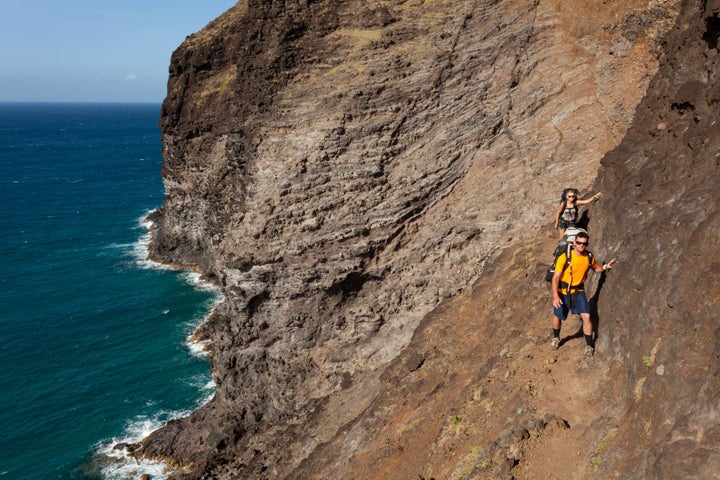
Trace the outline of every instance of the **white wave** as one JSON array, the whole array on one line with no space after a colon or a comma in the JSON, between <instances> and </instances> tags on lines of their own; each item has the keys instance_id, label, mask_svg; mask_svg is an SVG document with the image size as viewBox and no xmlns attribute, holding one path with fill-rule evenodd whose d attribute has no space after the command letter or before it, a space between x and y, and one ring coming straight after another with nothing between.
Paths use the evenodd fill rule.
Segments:
<instances>
[{"instance_id":1,"label":"white wave","mask_svg":"<svg viewBox=\"0 0 720 480\"><path fill-rule=\"evenodd\" d=\"M212 378L208 379L207 375L197 375L190 381L190 385L195 388L201 393L201 397L196 402L197 409L208 403L212 399L215 394L216 388L216 384Z\"/></svg>"},{"instance_id":2,"label":"white wave","mask_svg":"<svg viewBox=\"0 0 720 480\"><path fill-rule=\"evenodd\" d=\"M156 209L152 209L147 212L138 218L138 223L148 229L148 230L151 229L154 224L149 218L150 215L156 211L158 210Z\"/></svg>"},{"instance_id":3,"label":"white wave","mask_svg":"<svg viewBox=\"0 0 720 480\"><path fill-rule=\"evenodd\" d=\"M191 410L183 410L174 412L158 412L151 418L143 416L137 418L127 424L123 436L104 441L96 446L96 470L104 480L139 480L144 474L155 480L166 480L171 474L165 462L138 458L132 456L127 446L137 445L150 434L170 421L190 415ZM205 376L197 376L196 381L196 387L203 392L203 396L197 401L196 408L202 407L213 398L216 385L212 380L208 381Z\"/></svg>"},{"instance_id":4,"label":"white wave","mask_svg":"<svg viewBox=\"0 0 720 480\"><path fill-rule=\"evenodd\" d=\"M154 224L148 217L155 211L155 208L138 218L138 227L145 229L145 233L141 235L137 241L131 245L131 253L136 266L143 269L172 270L181 272L180 274L188 284L197 290L201 291L210 292L220 296L220 291L216 286L204 281L199 273L180 269L163 264L149 259L149 248L151 240L151 230Z\"/></svg>"},{"instance_id":5,"label":"white wave","mask_svg":"<svg viewBox=\"0 0 720 480\"><path fill-rule=\"evenodd\" d=\"M151 240L151 234L149 230L147 232L140 236L138 240L130 246L130 253L134 261L134 265L139 268L144 269L167 270L175 270L175 269L167 265L154 261L149 258L149 247Z\"/></svg>"},{"instance_id":6,"label":"white wave","mask_svg":"<svg viewBox=\"0 0 720 480\"><path fill-rule=\"evenodd\" d=\"M216 390L216 386L215 382L211 379L204 385L202 389L205 394L202 398L198 400L198 408L203 406L211 401L215 394Z\"/></svg>"},{"instance_id":7,"label":"white wave","mask_svg":"<svg viewBox=\"0 0 720 480\"><path fill-rule=\"evenodd\" d=\"M104 248L111 250L117 250L126 251L133 248L135 244L133 243L112 243L108 245Z\"/></svg>"},{"instance_id":8,"label":"white wave","mask_svg":"<svg viewBox=\"0 0 720 480\"><path fill-rule=\"evenodd\" d=\"M116 448L120 445L133 445L138 443L143 439L169 421L189 414L189 412L160 412L152 418L139 417L127 425L125 434L120 438L116 438L103 442L97 446L96 451L98 462L99 472L104 479L111 480L141 479L142 475L147 475L156 480L166 480L170 474L165 462L134 458L126 448Z\"/></svg>"},{"instance_id":9,"label":"white wave","mask_svg":"<svg viewBox=\"0 0 720 480\"><path fill-rule=\"evenodd\" d=\"M201 359L207 359L208 355L207 346L210 342L206 340L202 341L196 341L191 339L191 337L188 337L187 346L190 353L193 357Z\"/></svg>"},{"instance_id":10,"label":"white wave","mask_svg":"<svg viewBox=\"0 0 720 480\"><path fill-rule=\"evenodd\" d=\"M207 359L208 355L208 350L209 340L200 340L196 339L194 334L201 325L211 316L215 309L224 299L224 295L217 287L210 285L207 290L212 292L213 296L205 302L205 307L200 315L187 324L188 332L186 338L186 345L191 355L196 358L203 359ZM205 283L204 285L209 285Z\"/></svg>"},{"instance_id":11,"label":"white wave","mask_svg":"<svg viewBox=\"0 0 720 480\"><path fill-rule=\"evenodd\" d=\"M191 271L183 271L180 276L189 284L193 286L197 290L201 291L214 292L218 291L217 287L207 282L202 280L202 277L199 273Z\"/></svg>"},{"instance_id":12,"label":"white wave","mask_svg":"<svg viewBox=\"0 0 720 480\"><path fill-rule=\"evenodd\" d=\"M169 266L153 261L149 259L149 247L151 240L151 230L153 226L153 222L148 219L149 215L155 211L155 209L148 211L137 219L137 227L145 231L136 241L128 246L129 254L133 260L133 264L137 267L143 269L172 270Z\"/></svg>"}]
</instances>

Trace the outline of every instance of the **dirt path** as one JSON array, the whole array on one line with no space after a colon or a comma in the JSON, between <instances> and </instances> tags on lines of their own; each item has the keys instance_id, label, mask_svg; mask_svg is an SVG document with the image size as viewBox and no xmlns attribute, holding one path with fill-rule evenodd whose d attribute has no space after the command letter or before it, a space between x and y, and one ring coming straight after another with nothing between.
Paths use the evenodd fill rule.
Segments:
<instances>
[{"instance_id":1,"label":"dirt path","mask_svg":"<svg viewBox=\"0 0 720 480\"><path fill-rule=\"evenodd\" d=\"M596 439L604 437L598 430L597 420L602 411L597 393L605 377L607 365L599 351L595 357L585 357L583 353L585 342L582 332L582 321L578 315L572 315L562 324L560 349L556 351L550 349L549 344L551 333L550 322L549 289L547 315L535 320L533 330L528 336L534 340L526 344L522 350L529 368L518 369L513 382L507 386L510 390L519 391L524 388L532 390L528 400L527 411L535 412L537 417L553 416L564 421L566 425L549 423L546 428L530 432L530 438L521 443L518 454L520 462L511 470L515 480L546 479L574 479L591 478L603 443ZM555 244L555 239L550 236L540 250L551 251ZM595 292L588 291L589 297Z\"/></svg>"},{"instance_id":2,"label":"dirt path","mask_svg":"<svg viewBox=\"0 0 720 480\"><path fill-rule=\"evenodd\" d=\"M594 393L599 384L597 368L602 366L597 357L587 359L583 356L584 338L573 338L563 344L558 352L552 352L547 345L538 345L538 357L543 360L545 375L540 375L534 382L536 394L533 398L533 407L539 412L546 411L565 420L570 428L548 429L532 438L525 444L524 459L513 472L516 479L577 479L586 477L593 460L587 456L593 453L595 448L591 441L595 436L592 425L598 412L597 405L594 401ZM575 330L567 325L565 330ZM571 319L568 323L572 325L575 321Z\"/></svg>"}]
</instances>

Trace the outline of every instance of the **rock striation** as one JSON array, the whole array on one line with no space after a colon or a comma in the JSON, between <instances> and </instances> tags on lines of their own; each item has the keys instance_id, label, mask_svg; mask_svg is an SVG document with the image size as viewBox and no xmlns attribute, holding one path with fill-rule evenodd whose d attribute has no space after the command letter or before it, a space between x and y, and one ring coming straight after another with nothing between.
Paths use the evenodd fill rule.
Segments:
<instances>
[{"instance_id":1,"label":"rock striation","mask_svg":"<svg viewBox=\"0 0 720 480\"><path fill-rule=\"evenodd\" d=\"M542 2L536 0L274 1L243 0L184 43L172 56L167 97L162 108L164 204L153 216L152 258L199 271L221 288L225 298L195 335L208 346L217 390L212 401L188 417L170 423L143 441L140 455L168 460L180 478L480 478L489 472L501 478L545 478L547 462L532 452L574 442L602 446L562 465L567 478L681 478L716 471L718 438L711 421L717 400L717 295L720 290L711 239L718 239L717 50L720 4L690 0ZM605 194L589 215L596 256L619 255L617 275L596 285L599 357L572 376L556 369L574 358L547 358L548 291L541 277L556 236L549 229L561 190L570 185L588 192L593 186ZM573 399L558 398L557 385ZM684 462L668 453L686 451Z\"/></svg>"}]
</instances>

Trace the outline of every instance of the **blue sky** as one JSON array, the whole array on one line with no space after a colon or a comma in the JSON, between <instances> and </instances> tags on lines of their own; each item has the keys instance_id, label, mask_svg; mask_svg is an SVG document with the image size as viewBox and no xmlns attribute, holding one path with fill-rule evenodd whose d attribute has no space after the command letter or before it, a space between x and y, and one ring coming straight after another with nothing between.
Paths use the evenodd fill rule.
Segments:
<instances>
[{"instance_id":1,"label":"blue sky","mask_svg":"<svg viewBox=\"0 0 720 480\"><path fill-rule=\"evenodd\" d=\"M168 67L171 54L187 36L199 30L234 4L237 0L114 0L0 0L0 101L103 102L160 102L165 98Z\"/></svg>"}]
</instances>

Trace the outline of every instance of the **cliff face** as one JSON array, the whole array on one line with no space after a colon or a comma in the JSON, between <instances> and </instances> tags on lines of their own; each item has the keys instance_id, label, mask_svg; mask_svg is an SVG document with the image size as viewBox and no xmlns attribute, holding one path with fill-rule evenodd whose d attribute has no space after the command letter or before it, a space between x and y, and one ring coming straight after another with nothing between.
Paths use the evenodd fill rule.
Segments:
<instances>
[{"instance_id":1,"label":"cliff face","mask_svg":"<svg viewBox=\"0 0 720 480\"><path fill-rule=\"evenodd\" d=\"M210 349L217 394L207 406L151 435L143 444L144 455L172 459L191 478L390 478L502 475L536 479L554 471L565 478L702 475L717 466L718 428L711 423L717 401L717 271L711 239L718 239L717 59L718 6L707 2L594 1L545 3L534 1L299 1L243 1L184 43L173 55L162 120L166 201L156 214L152 256L159 260L201 270L221 287L226 299L197 333ZM561 190L568 185L587 191L594 184L605 196L589 213L594 250L599 257L620 256L617 270L597 285L598 356L579 361L580 342L572 339L556 354L548 350L549 291L541 276L556 240L549 226ZM550 466L540 452L568 446L579 452ZM688 451L681 461L668 453Z\"/></svg>"}]
</instances>

